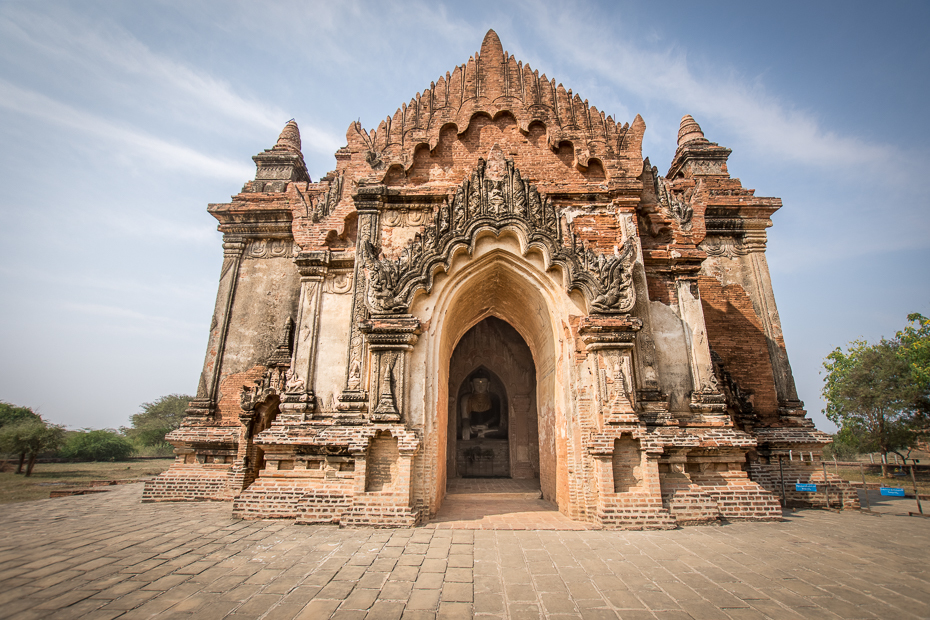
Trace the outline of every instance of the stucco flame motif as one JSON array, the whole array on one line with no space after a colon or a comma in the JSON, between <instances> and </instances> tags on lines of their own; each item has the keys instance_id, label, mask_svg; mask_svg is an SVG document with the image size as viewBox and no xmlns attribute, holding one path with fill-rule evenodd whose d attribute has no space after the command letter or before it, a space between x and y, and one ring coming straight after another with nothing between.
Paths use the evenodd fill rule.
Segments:
<instances>
[{"instance_id":1,"label":"stucco flame motif","mask_svg":"<svg viewBox=\"0 0 930 620\"><path fill-rule=\"evenodd\" d=\"M540 194L535 186L524 180L512 160L505 160L503 178L497 179L487 177L485 160L480 158L476 169L455 191L454 195L439 206L430 223L393 259L381 257L381 250L367 241L363 244L363 259L367 275L366 303L373 314L405 312L418 289L430 292L434 272L447 271L455 249L463 245L470 247L479 231L488 230L498 233L505 229L513 230L526 240L525 251L535 247L545 253L552 262L566 268L570 277L569 290L580 289L590 301L592 312L606 314L628 313L636 302L631 269L636 247L631 236L613 255L596 252L577 239L569 224L560 216L550 199Z\"/></svg>"}]
</instances>

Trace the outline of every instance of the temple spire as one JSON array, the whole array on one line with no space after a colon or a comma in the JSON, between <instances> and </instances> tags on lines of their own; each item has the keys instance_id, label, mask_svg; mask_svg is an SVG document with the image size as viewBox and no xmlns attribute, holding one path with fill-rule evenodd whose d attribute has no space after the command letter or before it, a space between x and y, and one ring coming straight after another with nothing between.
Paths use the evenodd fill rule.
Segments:
<instances>
[{"instance_id":1,"label":"temple spire","mask_svg":"<svg viewBox=\"0 0 930 620\"><path fill-rule=\"evenodd\" d=\"M280 134L276 144L273 148L275 150L287 150L299 154L301 153L301 141L299 129L295 120L291 118L287 123Z\"/></svg>"},{"instance_id":2,"label":"temple spire","mask_svg":"<svg viewBox=\"0 0 930 620\"><path fill-rule=\"evenodd\" d=\"M257 167L255 180L250 185L250 191L268 193L285 191L287 184L292 181L311 182L301 150L301 142L299 129L295 119L290 119L283 128L276 143L271 149L267 149L253 157Z\"/></svg>"},{"instance_id":3,"label":"temple spire","mask_svg":"<svg viewBox=\"0 0 930 620\"><path fill-rule=\"evenodd\" d=\"M691 115L686 115L682 118L678 136L678 146L680 147L691 141L698 140L702 140L707 141L701 128Z\"/></svg>"},{"instance_id":4,"label":"temple spire","mask_svg":"<svg viewBox=\"0 0 930 620\"><path fill-rule=\"evenodd\" d=\"M685 115L681 121L677 142L677 150L666 178L709 176L728 177L726 162L731 150L707 140L701 128L691 115Z\"/></svg>"}]
</instances>

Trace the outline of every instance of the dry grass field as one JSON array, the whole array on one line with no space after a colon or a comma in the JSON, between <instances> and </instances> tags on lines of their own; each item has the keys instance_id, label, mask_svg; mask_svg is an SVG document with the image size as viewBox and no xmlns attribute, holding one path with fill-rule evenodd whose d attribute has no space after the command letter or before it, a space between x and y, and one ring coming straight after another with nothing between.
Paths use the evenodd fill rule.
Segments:
<instances>
[{"instance_id":1,"label":"dry grass field","mask_svg":"<svg viewBox=\"0 0 930 620\"><path fill-rule=\"evenodd\" d=\"M113 462L63 463L37 463L30 477L15 474L16 462L7 462L0 474L0 504L49 498L50 491L88 486L92 481L137 479L150 477L165 471L173 462L174 458L166 458Z\"/></svg>"}]
</instances>

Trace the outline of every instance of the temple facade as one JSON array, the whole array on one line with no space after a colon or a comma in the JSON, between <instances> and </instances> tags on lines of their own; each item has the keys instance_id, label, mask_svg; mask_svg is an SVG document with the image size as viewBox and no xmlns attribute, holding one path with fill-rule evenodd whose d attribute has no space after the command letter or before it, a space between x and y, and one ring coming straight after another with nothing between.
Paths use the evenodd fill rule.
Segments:
<instances>
[{"instance_id":1,"label":"temple facade","mask_svg":"<svg viewBox=\"0 0 930 620\"><path fill-rule=\"evenodd\" d=\"M334 171L313 182L305 166L297 123L288 122L274 147L254 156L257 173L229 203L209 205L223 235L224 257L199 391L181 428L167 436L176 449L176 464L145 487L144 501L231 500L233 514L246 518L291 518L301 523L405 527L429 521L441 506L451 479L510 478L525 480L568 517L608 528L666 528L721 519L780 519L781 503L820 500L794 491L794 481L808 482L821 475L820 450L831 438L813 427L796 395L766 261L766 231L781 200L756 196L727 172L728 149L709 141L691 116L682 118L676 154L664 175L641 154L645 121L619 122L505 52L497 35L489 30L478 53L430 85L369 132L352 122ZM856 494L836 487L850 506Z\"/></svg>"}]
</instances>

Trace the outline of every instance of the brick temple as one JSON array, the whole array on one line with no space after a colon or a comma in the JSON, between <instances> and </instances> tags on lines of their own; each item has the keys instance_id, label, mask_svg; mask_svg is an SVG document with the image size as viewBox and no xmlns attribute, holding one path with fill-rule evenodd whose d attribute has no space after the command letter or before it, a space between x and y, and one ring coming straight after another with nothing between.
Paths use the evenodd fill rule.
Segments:
<instances>
[{"instance_id":1,"label":"brick temple","mask_svg":"<svg viewBox=\"0 0 930 620\"><path fill-rule=\"evenodd\" d=\"M203 371L186 419L167 439L176 446L177 463L145 487L145 501L231 500L234 516L362 526L410 526L426 522L439 510L451 481L463 478L510 478L535 488L567 517L608 528L665 528L717 520L781 518L782 471L791 479L783 499L805 503L792 484L820 476L820 451L830 437L814 428L796 394L766 261L766 231L781 199L756 196L727 172L728 149L709 141L691 115L683 117L673 160L664 175L643 156L644 119L620 122L505 52L495 31L488 31L479 52L444 75L369 132L352 122L332 172L314 182L305 167L297 123L288 122L274 146L254 157L257 173L229 203L209 205L223 235L224 256ZM847 504L857 502L854 492L843 490Z\"/></svg>"}]
</instances>

